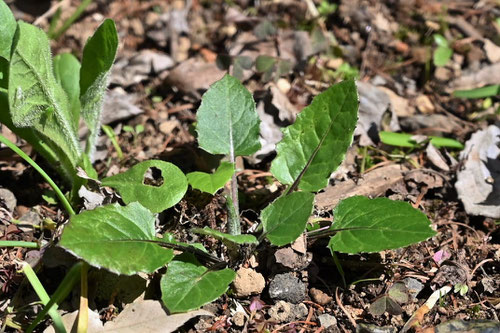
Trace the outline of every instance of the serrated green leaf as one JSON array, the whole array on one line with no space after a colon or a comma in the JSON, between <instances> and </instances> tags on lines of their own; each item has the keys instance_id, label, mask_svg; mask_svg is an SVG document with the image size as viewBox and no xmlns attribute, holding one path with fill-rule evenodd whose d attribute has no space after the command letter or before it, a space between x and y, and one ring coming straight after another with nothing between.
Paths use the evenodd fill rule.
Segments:
<instances>
[{"instance_id":1,"label":"serrated green leaf","mask_svg":"<svg viewBox=\"0 0 500 333\"><path fill-rule=\"evenodd\" d=\"M331 250L345 253L378 252L383 250L399 248L428 239L436 234L430 227L430 222L425 214L414 208L408 203L400 201L395 201L385 198L370 199L362 196L355 196L341 201L334 210L335 220L330 230L339 230L330 240L328 245Z\"/></svg>"},{"instance_id":2,"label":"serrated green leaf","mask_svg":"<svg viewBox=\"0 0 500 333\"><path fill-rule=\"evenodd\" d=\"M500 94L500 85L489 85L491 86L487 86L479 88L467 90L458 90L453 92L453 95L456 97L473 99L478 98L482 98L499 96Z\"/></svg>"},{"instance_id":3,"label":"serrated green leaf","mask_svg":"<svg viewBox=\"0 0 500 333\"><path fill-rule=\"evenodd\" d=\"M311 104L300 113L294 123L283 130L283 140L277 144L277 157L272 161L271 172L282 184L291 184L299 180L298 188L307 191L317 191L325 187L332 172L336 170L344 158L346 152L351 143L357 120L358 100L357 91L354 81L348 80L332 86L314 98Z\"/></svg>"},{"instance_id":4,"label":"serrated green leaf","mask_svg":"<svg viewBox=\"0 0 500 333\"><path fill-rule=\"evenodd\" d=\"M230 269L225 269L217 271L208 271L208 269L200 264L192 254L184 253L173 260L168 266L167 272L161 279L160 286L162 293L162 301L171 313L185 312L196 309L218 298L227 290L229 285L234 280L236 273Z\"/></svg>"},{"instance_id":5,"label":"serrated green leaf","mask_svg":"<svg viewBox=\"0 0 500 333\"><path fill-rule=\"evenodd\" d=\"M434 65L439 67L444 66L448 63L451 58L453 54L453 50L451 48L447 47L440 46L434 51L433 58Z\"/></svg>"},{"instance_id":6,"label":"serrated green leaf","mask_svg":"<svg viewBox=\"0 0 500 333\"><path fill-rule=\"evenodd\" d=\"M242 234L238 235L232 235L228 234L212 229L208 227L202 228L195 228L191 229L192 232L198 234L211 236L215 238L223 241L227 241L232 243L241 245L244 244L258 244L257 238L255 236Z\"/></svg>"},{"instance_id":7,"label":"serrated green leaf","mask_svg":"<svg viewBox=\"0 0 500 333\"><path fill-rule=\"evenodd\" d=\"M416 148L422 146L422 144L417 142L414 138L414 135L406 133L398 133L394 132L380 131L379 136L382 143L393 146L406 147ZM438 148L443 147L460 149L464 148L463 144L456 140L450 138L446 138L433 136L429 136L430 141L434 146Z\"/></svg>"},{"instance_id":8,"label":"serrated green leaf","mask_svg":"<svg viewBox=\"0 0 500 333\"><path fill-rule=\"evenodd\" d=\"M241 156L250 155L256 152L260 148L259 135L259 127L260 121L255 108L255 103L252 96L246 88L235 78L229 75L225 75L222 79L213 84L203 96L201 104L197 112L197 122L198 141L201 148L212 154L221 154L228 155Z\"/></svg>"},{"instance_id":9,"label":"serrated green leaf","mask_svg":"<svg viewBox=\"0 0 500 333\"><path fill-rule=\"evenodd\" d=\"M115 273L129 275L136 274L140 272L151 273L168 263L173 257L173 250L164 248L155 243L147 241L155 241L155 217L149 210L138 203L134 202L126 206L115 204L103 206L90 211L85 211L72 217L69 224L65 228L60 243L62 247L86 261L92 266L105 268Z\"/></svg>"},{"instance_id":10,"label":"serrated green leaf","mask_svg":"<svg viewBox=\"0 0 500 333\"><path fill-rule=\"evenodd\" d=\"M215 172L211 174L203 172L192 172L186 175L188 183L195 189L197 189L203 192L209 193L213 195L227 183L231 178L235 171L234 164L227 162L222 162Z\"/></svg>"},{"instance_id":11,"label":"serrated green leaf","mask_svg":"<svg viewBox=\"0 0 500 333\"><path fill-rule=\"evenodd\" d=\"M3 0L0 0L0 57L2 57L9 61L11 54L11 47L14 36L16 29L16 22L14 17L11 11L7 5Z\"/></svg>"},{"instance_id":12,"label":"serrated green leaf","mask_svg":"<svg viewBox=\"0 0 500 333\"><path fill-rule=\"evenodd\" d=\"M9 106L12 122L17 127L29 127L36 130L49 146L57 153L59 162L64 175L70 179L74 178L75 169L80 159L81 151L78 136L74 129L72 117L66 95L63 89L56 81L53 73L51 56L48 39L43 31L32 25L20 21L14 42L9 71Z\"/></svg>"},{"instance_id":13,"label":"serrated green leaf","mask_svg":"<svg viewBox=\"0 0 500 333\"><path fill-rule=\"evenodd\" d=\"M106 88L108 83L108 75L116 56L116 52L118 47L118 37L114 21L110 19L106 19L99 27L91 38L87 42L83 50L82 65L80 71L80 89L81 115L85 122L89 130L89 135L87 140L86 151L91 158L95 149L95 145L101 126L100 122L103 102Z\"/></svg>"},{"instance_id":14,"label":"serrated green leaf","mask_svg":"<svg viewBox=\"0 0 500 333\"><path fill-rule=\"evenodd\" d=\"M78 132L80 115L80 102L79 97L80 97L79 74L81 65L76 57L69 53L58 54L53 60L54 66L54 73L56 80L63 88L68 98L70 108L72 115L72 119L75 132Z\"/></svg>"},{"instance_id":15,"label":"serrated green leaf","mask_svg":"<svg viewBox=\"0 0 500 333\"><path fill-rule=\"evenodd\" d=\"M260 217L266 237L273 245L282 246L293 242L300 236L305 229L308 219L312 213L314 197L313 193L303 192L294 192L280 197L263 210Z\"/></svg>"},{"instance_id":16,"label":"serrated green leaf","mask_svg":"<svg viewBox=\"0 0 500 333\"><path fill-rule=\"evenodd\" d=\"M139 163L125 172L102 179L102 185L111 187L117 190L126 204L137 201L150 210L155 213L160 212L177 204L182 198L186 192L188 184L185 176L179 168L171 163L158 160L150 160ZM158 185L150 185L145 183L145 179L148 171L153 171L156 169L160 171L163 183Z\"/></svg>"},{"instance_id":17,"label":"serrated green leaf","mask_svg":"<svg viewBox=\"0 0 500 333\"><path fill-rule=\"evenodd\" d=\"M272 69L277 60L273 57L265 55L261 55L256 58L256 63L255 65L258 72L266 72L271 69Z\"/></svg>"}]
</instances>

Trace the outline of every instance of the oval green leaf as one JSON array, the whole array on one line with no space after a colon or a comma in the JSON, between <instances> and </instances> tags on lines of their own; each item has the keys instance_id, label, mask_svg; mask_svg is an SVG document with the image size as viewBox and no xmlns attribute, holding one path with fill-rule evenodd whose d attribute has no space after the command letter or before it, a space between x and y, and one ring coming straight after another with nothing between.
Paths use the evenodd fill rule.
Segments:
<instances>
[{"instance_id":1,"label":"oval green leaf","mask_svg":"<svg viewBox=\"0 0 500 333\"><path fill-rule=\"evenodd\" d=\"M198 141L201 148L212 154L220 154L238 156L250 155L256 152L261 147L259 139L259 131L260 121L255 107L255 103L252 96L248 90L243 86L239 80L229 75L225 75L222 79L213 84L203 96L201 104L197 112L197 125Z\"/></svg>"},{"instance_id":2,"label":"oval green leaf","mask_svg":"<svg viewBox=\"0 0 500 333\"><path fill-rule=\"evenodd\" d=\"M69 53L63 53L55 56L53 60L54 66L53 70L56 80L63 88L68 98L74 124L75 132L78 132L78 129L80 117L80 102L79 97L80 97L79 74L81 65L76 57Z\"/></svg>"},{"instance_id":3,"label":"oval green leaf","mask_svg":"<svg viewBox=\"0 0 500 333\"><path fill-rule=\"evenodd\" d=\"M304 232L307 222L312 212L313 208L314 194L306 192L294 192L280 197L268 206L262 211L260 216L266 237L273 245L282 246L293 242Z\"/></svg>"},{"instance_id":4,"label":"oval green leaf","mask_svg":"<svg viewBox=\"0 0 500 333\"><path fill-rule=\"evenodd\" d=\"M155 234L155 217L149 210L138 203L134 202L126 206L115 204L103 206L91 211L85 211L72 217L69 224L65 228L60 243L62 247L96 267L102 267L118 274L132 275L140 272L151 273L171 261L174 255L173 250L164 248L150 241L156 241Z\"/></svg>"},{"instance_id":5,"label":"oval green leaf","mask_svg":"<svg viewBox=\"0 0 500 333\"><path fill-rule=\"evenodd\" d=\"M405 202L392 200L385 198L370 199L363 196L354 196L340 202L334 211L335 220L330 230L339 230L330 240L328 246L333 251L353 254L364 252L375 252L402 247L428 239L437 233L431 229L430 222L426 215Z\"/></svg>"},{"instance_id":6,"label":"oval green leaf","mask_svg":"<svg viewBox=\"0 0 500 333\"><path fill-rule=\"evenodd\" d=\"M2 0L0 0L0 56L6 59L6 60L10 60L11 52L11 47L14 36L16 29L16 22L14 17L11 11L6 3Z\"/></svg>"},{"instance_id":7,"label":"oval green leaf","mask_svg":"<svg viewBox=\"0 0 500 333\"><path fill-rule=\"evenodd\" d=\"M245 244L258 244L258 241L256 237L252 235L245 234L235 235L226 234L208 227L202 228L195 228L191 229L192 232L198 234L211 236L215 238L220 240L229 242L240 245Z\"/></svg>"},{"instance_id":8,"label":"oval green leaf","mask_svg":"<svg viewBox=\"0 0 500 333\"><path fill-rule=\"evenodd\" d=\"M203 172L192 172L186 175L188 183L195 189L208 193L213 195L227 183L231 178L235 171L234 164L227 162L222 162L215 172L211 174Z\"/></svg>"},{"instance_id":9,"label":"oval green leaf","mask_svg":"<svg viewBox=\"0 0 500 333\"><path fill-rule=\"evenodd\" d=\"M173 260L168 266L167 272L161 279L160 286L162 293L162 301L171 313L185 312L196 309L218 298L227 290L229 285L234 280L236 273L230 269L225 269L217 271L210 271L199 263L193 255L189 253L184 253Z\"/></svg>"},{"instance_id":10,"label":"oval green leaf","mask_svg":"<svg viewBox=\"0 0 500 333\"><path fill-rule=\"evenodd\" d=\"M182 198L186 192L188 184L185 176L179 168L173 164L158 160L152 160L139 163L125 172L102 179L102 185L111 187L117 190L126 204L137 201L150 210L155 213L160 212L177 204ZM149 171L154 172L160 170L160 184L147 184L147 178Z\"/></svg>"},{"instance_id":11,"label":"oval green leaf","mask_svg":"<svg viewBox=\"0 0 500 333\"><path fill-rule=\"evenodd\" d=\"M423 144L417 142L414 138L414 134L380 131L379 136L382 143L393 146L415 148L419 147ZM456 140L450 138L446 138L433 136L429 136L430 141L435 147L439 148L443 147L460 149L464 148L463 144Z\"/></svg>"},{"instance_id":12,"label":"oval green leaf","mask_svg":"<svg viewBox=\"0 0 500 333\"><path fill-rule=\"evenodd\" d=\"M352 141L354 131L357 121L358 99L357 91L354 81L348 80L332 86L314 98L311 104L300 113L294 123L283 130L283 140L277 144L277 157L272 161L271 172L282 184L290 184L298 182L298 188L307 191L317 191L325 187L332 172L336 170L344 158L346 152Z\"/></svg>"}]
</instances>

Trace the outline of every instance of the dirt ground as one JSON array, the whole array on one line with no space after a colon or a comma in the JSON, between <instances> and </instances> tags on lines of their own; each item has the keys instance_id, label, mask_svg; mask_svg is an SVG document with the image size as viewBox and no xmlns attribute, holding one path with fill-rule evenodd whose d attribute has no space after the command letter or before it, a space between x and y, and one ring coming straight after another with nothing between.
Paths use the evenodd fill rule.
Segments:
<instances>
[{"instance_id":1,"label":"dirt ground","mask_svg":"<svg viewBox=\"0 0 500 333\"><path fill-rule=\"evenodd\" d=\"M453 96L454 91L500 84L500 4L494 0L469 1L405 0L294 1L290 0L167 1L163 0L95 0L59 39L52 41L53 53L71 52L80 58L82 48L104 17L114 19L121 39L117 59L111 76L103 122L114 129L125 158L120 160L107 135L101 137L95 165L101 177L115 174L152 157L173 163L185 172L210 171L219 163L197 147L193 128L203 92L227 72L238 77L253 94L265 129L261 128L263 148L252 156L238 160L242 217L247 230L257 223L259 211L283 190L268 171L282 127L289 125L312 98L335 82L355 77L360 94L360 117L354 141L342 166L333 174L328 188L316 195L315 217L332 221L332 208L341 198L359 194L372 197L383 196L409 202L428 216L438 236L407 248L362 255L336 255L344 275L340 274L324 239L299 238L291 247L277 248L269 246L258 250L251 260L243 262L240 285L205 308L214 315L182 319L178 331L257 332L391 332L402 331L433 332L499 332L500 285L500 189L500 161L498 153L500 110L500 96L470 99ZM32 321L40 309L37 298L18 270L20 261L30 262L50 295L76 259L56 246L61 229L50 230L38 228L47 218L62 226L68 219L61 207L41 197L50 188L34 170L8 149L0 146L0 240L38 241L48 245L39 250L16 248L0 248L0 321L7 331L15 331L12 322L24 325ZM111 321L134 303L160 299L157 275L121 278L101 270L90 270L90 308L101 322ZM200 241L215 255L223 255L226 249L209 237L194 238L187 232L190 228L208 226L226 231L226 216L223 196L190 191L185 199L161 215L159 228L187 242ZM80 1L6 1L18 18L48 29L56 5L62 8L61 21L70 16ZM422 144L414 149L384 145L377 134L382 130L451 138L466 144L464 150ZM444 37L452 54L443 66L436 66L436 33ZM69 314L78 309L77 289L58 308ZM435 290L452 285L452 289L429 309L424 306ZM487 162L472 163L469 157L483 150L497 153ZM275 58L275 66L264 71L255 62L262 54ZM466 176L481 169L485 177L464 188L460 185ZM403 283L410 296L401 302L394 301L393 291ZM479 209L476 204L483 185L491 187L489 198ZM275 288L290 283L289 298L276 297ZM24 150L35 156L30 147L17 140ZM0 129L4 136L12 135L5 127ZM23 221L25 225L11 223L12 219Z\"/></svg>"}]
</instances>

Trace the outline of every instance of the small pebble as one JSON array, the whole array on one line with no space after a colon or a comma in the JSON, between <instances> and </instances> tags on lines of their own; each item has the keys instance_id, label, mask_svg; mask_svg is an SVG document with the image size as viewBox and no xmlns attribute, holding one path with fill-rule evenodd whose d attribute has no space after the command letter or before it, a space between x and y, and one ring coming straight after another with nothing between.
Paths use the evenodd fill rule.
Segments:
<instances>
[{"instance_id":1,"label":"small pebble","mask_svg":"<svg viewBox=\"0 0 500 333\"><path fill-rule=\"evenodd\" d=\"M253 294L260 294L265 286L265 280L263 276L259 273L252 269L248 268L240 268L237 272L236 278L233 283L233 288L234 292L237 297L246 297Z\"/></svg>"},{"instance_id":2,"label":"small pebble","mask_svg":"<svg viewBox=\"0 0 500 333\"><path fill-rule=\"evenodd\" d=\"M295 276L291 273L286 273L282 274L277 274L271 282L269 286L269 294L272 300L282 300L296 304L302 302L306 297L306 284L301 281Z\"/></svg>"},{"instance_id":3,"label":"small pebble","mask_svg":"<svg viewBox=\"0 0 500 333\"><path fill-rule=\"evenodd\" d=\"M323 314L317 317L321 326L325 328L328 328L332 326L336 326L337 324L337 320L334 316L327 314Z\"/></svg>"},{"instance_id":4,"label":"small pebble","mask_svg":"<svg viewBox=\"0 0 500 333\"><path fill-rule=\"evenodd\" d=\"M332 297L320 290L315 288L311 288L309 292L313 300L317 303L321 305L325 305L331 302L332 301Z\"/></svg>"}]
</instances>

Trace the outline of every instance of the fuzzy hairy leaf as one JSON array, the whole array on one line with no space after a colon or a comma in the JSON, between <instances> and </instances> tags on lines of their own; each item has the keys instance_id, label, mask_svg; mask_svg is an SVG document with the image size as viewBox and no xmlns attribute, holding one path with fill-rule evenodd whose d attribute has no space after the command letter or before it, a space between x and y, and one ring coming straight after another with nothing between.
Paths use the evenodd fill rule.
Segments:
<instances>
[{"instance_id":1,"label":"fuzzy hairy leaf","mask_svg":"<svg viewBox=\"0 0 500 333\"><path fill-rule=\"evenodd\" d=\"M80 112L80 102L79 97L80 97L79 74L81 65L76 57L69 53L63 53L55 56L53 60L54 68L54 73L56 80L62 87L67 95L72 116L74 131L78 132Z\"/></svg>"},{"instance_id":2,"label":"fuzzy hairy leaf","mask_svg":"<svg viewBox=\"0 0 500 333\"><path fill-rule=\"evenodd\" d=\"M201 148L212 154L220 154L238 156L250 155L256 152L260 148L259 135L259 127L260 121L255 107L255 103L252 96L248 90L243 86L239 80L229 75L225 75L222 79L213 84L203 96L201 104L197 112L198 125L197 123L198 141Z\"/></svg>"},{"instance_id":3,"label":"fuzzy hairy leaf","mask_svg":"<svg viewBox=\"0 0 500 333\"><path fill-rule=\"evenodd\" d=\"M333 251L348 253L375 252L402 247L428 239L437 233L431 229L430 222L426 215L405 202L392 200L385 198L370 199L363 196L354 196L340 202L334 211L335 220L330 230L339 230L330 240L328 246Z\"/></svg>"},{"instance_id":4,"label":"fuzzy hairy leaf","mask_svg":"<svg viewBox=\"0 0 500 333\"><path fill-rule=\"evenodd\" d=\"M0 0L0 56L8 60L10 59L12 41L17 27L15 19L11 11L7 5L3 0Z\"/></svg>"},{"instance_id":5,"label":"fuzzy hairy leaf","mask_svg":"<svg viewBox=\"0 0 500 333\"><path fill-rule=\"evenodd\" d=\"M311 104L300 113L294 123L283 130L283 140L276 146L277 156L272 162L271 171L276 178L283 184L292 184L299 181L298 188L307 191L317 191L325 187L332 172L336 170L344 158L346 152L352 141L353 134L357 121L358 100L357 91L354 81L348 80L332 86L314 98Z\"/></svg>"},{"instance_id":6,"label":"fuzzy hairy leaf","mask_svg":"<svg viewBox=\"0 0 500 333\"><path fill-rule=\"evenodd\" d=\"M232 176L235 171L234 164L227 162L222 162L215 172L211 174L203 172L192 172L186 175L188 182L193 188L213 195L220 189L230 180Z\"/></svg>"},{"instance_id":7,"label":"fuzzy hairy leaf","mask_svg":"<svg viewBox=\"0 0 500 333\"><path fill-rule=\"evenodd\" d=\"M241 245L242 244L258 244L257 238L255 236L242 234L238 235L232 235L228 234L212 229L208 227L202 228L194 228L190 230L197 234L206 235L211 236L217 239L228 242Z\"/></svg>"},{"instance_id":8,"label":"fuzzy hairy leaf","mask_svg":"<svg viewBox=\"0 0 500 333\"><path fill-rule=\"evenodd\" d=\"M126 206L115 204L103 206L90 211L85 211L70 218L70 222L65 228L60 243L62 247L88 262L92 266L105 268L118 274L132 275L140 272L151 273L169 262L173 257L173 250L164 248L155 243L147 241L156 241L155 232L155 217L149 210L138 203L134 202Z\"/></svg>"},{"instance_id":9,"label":"fuzzy hairy leaf","mask_svg":"<svg viewBox=\"0 0 500 333\"><path fill-rule=\"evenodd\" d=\"M293 242L300 236L305 229L308 219L312 213L314 197L313 193L303 192L294 192L280 197L264 209L261 213L261 219L266 237L273 245L282 246Z\"/></svg>"},{"instance_id":10,"label":"fuzzy hairy leaf","mask_svg":"<svg viewBox=\"0 0 500 333\"><path fill-rule=\"evenodd\" d=\"M80 159L81 151L77 134L74 130L72 117L66 95L62 87L57 83L53 73L52 62L48 39L43 31L32 25L20 21L14 42L9 71L9 106L12 122L17 127L29 127L35 129L57 154L63 170L70 179Z\"/></svg>"},{"instance_id":11,"label":"fuzzy hairy leaf","mask_svg":"<svg viewBox=\"0 0 500 333\"><path fill-rule=\"evenodd\" d=\"M116 56L116 52L118 47L118 37L114 21L110 19L106 19L99 27L91 38L87 42L83 51L82 63L80 71L80 89L81 115L85 122L89 130L89 135L87 140L86 151L91 158L95 150L95 143L99 133L101 125L101 120L102 106L106 89L108 82L108 75Z\"/></svg>"},{"instance_id":12,"label":"fuzzy hairy leaf","mask_svg":"<svg viewBox=\"0 0 500 333\"><path fill-rule=\"evenodd\" d=\"M139 163L125 172L102 179L102 185L111 187L116 189L122 197L123 201L128 204L132 202L137 201L153 212L157 213L171 207L179 202L187 191L187 181L185 176L180 169L173 164L158 160L150 160ZM155 172L155 170L161 171L159 177L163 183L159 184L147 184L147 177L149 172Z\"/></svg>"},{"instance_id":13,"label":"fuzzy hairy leaf","mask_svg":"<svg viewBox=\"0 0 500 333\"><path fill-rule=\"evenodd\" d=\"M167 272L161 279L160 286L162 293L162 300L167 308L172 313L184 312L196 309L216 299L220 296L227 290L229 285L234 280L236 273L230 269L225 269L217 271L210 271L199 263L193 255L189 253L184 253L173 260L168 266Z\"/></svg>"}]
</instances>

